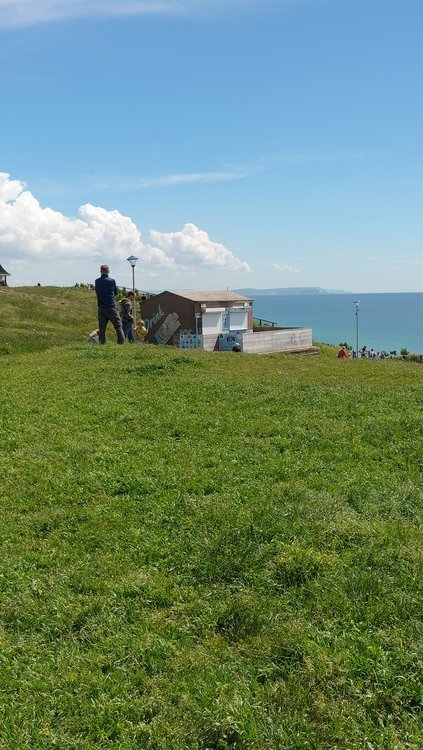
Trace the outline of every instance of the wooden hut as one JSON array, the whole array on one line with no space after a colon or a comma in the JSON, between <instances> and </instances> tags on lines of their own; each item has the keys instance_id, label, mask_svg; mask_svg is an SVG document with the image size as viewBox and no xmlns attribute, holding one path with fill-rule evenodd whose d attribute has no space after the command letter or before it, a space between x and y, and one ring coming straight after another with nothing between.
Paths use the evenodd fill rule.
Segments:
<instances>
[{"instance_id":1,"label":"wooden hut","mask_svg":"<svg viewBox=\"0 0 423 750\"><path fill-rule=\"evenodd\" d=\"M6 271L0 263L0 286L7 286L7 277L11 275L11 274Z\"/></svg>"},{"instance_id":2,"label":"wooden hut","mask_svg":"<svg viewBox=\"0 0 423 750\"><path fill-rule=\"evenodd\" d=\"M241 294L231 291L207 291L180 290L176 291L165 291L143 302L141 306L141 312L148 331L147 342L179 346L181 334L201 335L202 347L214 349L219 332L240 328L243 330L252 329L253 325L252 314L252 301Z\"/></svg>"}]
</instances>

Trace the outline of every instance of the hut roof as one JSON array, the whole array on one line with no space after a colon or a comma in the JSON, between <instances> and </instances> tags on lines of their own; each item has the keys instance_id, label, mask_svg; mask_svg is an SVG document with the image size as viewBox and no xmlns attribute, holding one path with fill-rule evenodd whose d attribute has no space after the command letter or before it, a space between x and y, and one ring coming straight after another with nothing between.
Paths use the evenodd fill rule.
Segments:
<instances>
[{"instance_id":1,"label":"hut roof","mask_svg":"<svg viewBox=\"0 0 423 750\"><path fill-rule=\"evenodd\" d=\"M170 293L189 299L195 302L209 302L232 301L243 301L241 302L251 301L251 299L237 292L229 290L220 290L216 291L212 290L169 290Z\"/></svg>"}]
</instances>

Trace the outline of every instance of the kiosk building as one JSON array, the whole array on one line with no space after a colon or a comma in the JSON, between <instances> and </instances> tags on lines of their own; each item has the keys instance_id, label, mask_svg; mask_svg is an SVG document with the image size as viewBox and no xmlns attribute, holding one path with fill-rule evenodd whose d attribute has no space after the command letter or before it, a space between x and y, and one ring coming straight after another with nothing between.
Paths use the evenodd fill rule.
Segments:
<instances>
[{"instance_id":1,"label":"kiosk building","mask_svg":"<svg viewBox=\"0 0 423 750\"><path fill-rule=\"evenodd\" d=\"M255 327L253 315L253 298L247 297L236 291L224 290L213 291L195 290L172 290L159 293L142 302L141 314L148 332L146 338L147 343L165 344L183 348L195 348L209 350L229 350L249 352L304 351L312 348L312 328Z\"/></svg>"}]
</instances>

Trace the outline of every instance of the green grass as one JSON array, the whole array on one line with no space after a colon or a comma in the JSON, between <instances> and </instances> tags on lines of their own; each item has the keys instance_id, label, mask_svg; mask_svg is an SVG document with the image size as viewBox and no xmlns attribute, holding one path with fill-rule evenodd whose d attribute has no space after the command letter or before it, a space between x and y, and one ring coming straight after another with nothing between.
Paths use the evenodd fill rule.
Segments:
<instances>
[{"instance_id":1,"label":"green grass","mask_svg":"<svg viewBox=\"0 0 423 750\"><path fill-rule=\"evenodd\" d=\"M0 355L42 351L55 346L67 343L86 340L90 332L98 326L95 291L73 287L68 288L56 287L0 287Z\"/></svg>"},{"instance_id":2,"label":"green grass","mask_svg":"<svg viewBox=\"0 0 423 750\"><path fill-rule=\"evenodd\" d=\"M421 716L422 573L421 528L423 485L423 370L420 365L398 361L337 361L335 348L323 347L319 357L192 352L151 346L97 346L67 340L63 332L62 346L39 352L5 354L0 360L1 549L0 574L0 747L10 750L115 748L121 750L417 750L423 743ZM83 320L83 340L95 309L91 295L83 313L72 304L68 320ZM67 331L60 311L51 325L57 333Z\"/></svg>"}]
</instances>

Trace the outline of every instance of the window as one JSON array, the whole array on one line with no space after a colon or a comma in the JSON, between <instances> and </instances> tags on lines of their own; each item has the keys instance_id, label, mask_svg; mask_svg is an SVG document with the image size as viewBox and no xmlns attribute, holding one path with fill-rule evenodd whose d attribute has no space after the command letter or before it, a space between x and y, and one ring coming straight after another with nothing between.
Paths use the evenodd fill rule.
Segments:
<instances>
[{"instance_id":1,"label":"window","mask_svg":"<svg viewBox=\"0 0 423 750\"><path fill-rule=\"evenodd\" d=\"M230 316L230 330L248 330L248 311L231 311Z\"/></svg>"}]
</instances>

